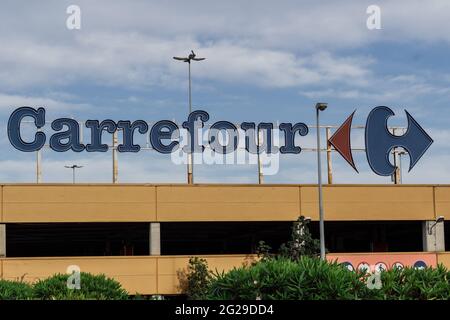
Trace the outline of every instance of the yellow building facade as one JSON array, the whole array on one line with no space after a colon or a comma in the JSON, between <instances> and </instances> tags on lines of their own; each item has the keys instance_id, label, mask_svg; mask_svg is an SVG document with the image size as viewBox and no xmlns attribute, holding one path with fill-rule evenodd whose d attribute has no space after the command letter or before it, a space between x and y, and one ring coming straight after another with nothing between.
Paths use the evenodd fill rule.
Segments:
<instances>
[{"instance_id":1,"label":"yellow building facade","mask_svg":"<svg viewBox=\"0 0 450 320\"><path fill-rule=\"evenodd\" d=\"M300 216L310 217L313 222L318 220L318 198L316 185L234 185L136 184L2 184L0 190L0 279L23 279L30 282L57 273L65 273L68 265L78 265L83 272L103 273L116 279L131 293L152 294L179 294L179 274L187 265L190 254L184 255L161 254L161 236L165 234L160 225L176 223L246 223L250 225L255 222L293 222ZM440 217L450 217L450 185L325 185L324 190L324 209L326 222L348 223L353 222L365 223L404 222L414 221L422 224L423 250L435 256L437 262L450 267L450 253L445 253L445 222L432 223ZM122 255L108 256L34 256L30 250L25 257L9 254L8 237L10 231L20 230L21 226L31 226L37 235L41 224L48 226L70 223L82 224L100 223L104 225L124 222L148 224L149 234L147 239L149 250L148 255L135 255L125 250ZM253 260L252 252L237 254L218 254L201 255L208 260L211 269L226 270ZM27 233L14 236L26 248ZM341 253L333 252L329 255Z\"/></svg>"}]
</instances>

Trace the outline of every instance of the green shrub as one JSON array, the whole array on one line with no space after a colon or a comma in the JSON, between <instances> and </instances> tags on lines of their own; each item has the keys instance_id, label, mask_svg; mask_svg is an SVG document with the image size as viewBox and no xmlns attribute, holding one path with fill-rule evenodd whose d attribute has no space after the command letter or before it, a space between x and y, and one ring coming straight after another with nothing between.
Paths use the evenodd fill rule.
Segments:
<instances>
[{"instance_id":1,"label":"green shrub","mask_svg":"<svg viewBox=\"0 0 450 320\"><path fill-rule=\"evenodd\" d=\"M333 300L350 299L366 299L371 297L371 293L362 279L362 274L358 272L352 272L335 262L331 263L315 258L303 256L296 261L285 258L269 259L252 265L233 269L227 273L216 274L209 287L207 298L212 299L228 299L237 300L246 299L253 300L257 299L270 300L322 300L329 299Z\"/></svg>"},{"instance_id":2,"label":"green shrub","mask_svg":"<svg viewBox=\"0 0 450 320\"><path fill-rule=\"evenodd\" d=\"M256 254L260 260L266 260L278 257L286 258L294 261L298 260L302 256L306 256L315 257L320 255L320 241L313 238L311 233L310 233L308 224L311 222L301 215L293 224L291 230L291 236L289 241L281 245L277 253L271 253L272 249L265 241L260 240L256 248Z\"/></svg>"},{"instance_id":3,"label":"green shrub","mask_svg":"<svg viewBox=\"0 0 450 320\"><path fill-rule=\"evenodd\" d=\"M276 255L270 252L272 250L271 246L266 243L266 242L262 240L260 241L259 241L257 246L256 249L256 253L259 260L266 260L274 258Z\"/></svg>"},{"instance_id":4,"label":"green shrub","mask_svg":"<svg viewBox=\"0 0 450 320\"><path fill-rule=\"evenodd\" d=\"M388 300L450 300L450 273L442 264L436 268L414 269L415 268L393 269L381 273L382 289L373 292L374 298Z\"/></svg>"},{"instance_id":5,"label":"green shrub","mask_svg":"<svg viewBox=\"0 0 450 320\"><path fill-rule=\"evenodd\" d=\"M206 297L210 299L224 299L239 300L243 299L284 300L352 300L359 299L382 300L450 300L450 273L444 266L440 265L436 268L416 269L412 268L396 269L380 272L381 289L369 289L366 284L370 274L364 274L358 271L352 272L335 262L331 263L315 258L303 256L296 261L284 257L262 260L252 265L233 269L227 273L216 274L210 283Z\"/></svg>"},{"instance_id":6,"label":"green shrub","mask_svg":"<svg viewBox=\"0 0 450 320\"><path fill-rule=\"evenodd\" d=\"M128 299L128 293L121 287L120 283L113 279L108 278L104 275L94 275L82 272L80 275L80 289L69 289L67 286L67 281L70 275L64 274L58 274L46 279L36 282L33 287L34 298L45 300L85 300L89 299L102 300L119 300Z\"/></svg>"},{"instance_id":7,"label":"green shrub","mask_svg":"<svg viewBox=\"0 0 450 320\"><path fill-rule=\"evenodd\" d=\"M0 280L0 300L26 300L32 298L32 288L29 284L22 282L14 281Z\"/></svg>"},{"instance_id":8,"label":"green shrub","mask_svg":"<svg viewBox=\"0 0 450 320\"><path fill-rule=\"evenodd\" d=\"M302 256L308 256L312 257L320 255L320 241L313 238L311 233L310 233L308 225L311 221L306 220L304 216L300 216L293 224L291 231L291 240L286 243L282 244L279 250L279 255L282 257L287 258L293 261L297 260Z\"/></svg>"},{"instance_id":9,"label":"green shrub","mask_svg":"<svg viewBox=\"0 0 450 320\"><path fill-rule=\"evenodd\" d=\"M195 300L205 299L212 276L208 268L208 264L206 260L196 257L191 257L189 260L189 264L186 272L179 274L182 294L183 293L187 295L188 299Z\"/></svg>"}]
</instances>

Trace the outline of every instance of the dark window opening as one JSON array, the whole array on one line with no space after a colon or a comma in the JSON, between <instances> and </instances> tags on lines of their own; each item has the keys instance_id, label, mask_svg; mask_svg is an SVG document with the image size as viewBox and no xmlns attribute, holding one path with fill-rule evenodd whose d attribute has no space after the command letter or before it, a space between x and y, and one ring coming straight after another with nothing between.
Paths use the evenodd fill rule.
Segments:
<instances>
[{"instance_id":1,"label":"dark window opening","mask_svg":"<svg viewBox=\"0 0 450 320\"><path fill-rule=\"evenodd\" d=\"M181 223L161 223L161 254L166 255L183 255L206 254L245 254L254 253L258 245L259 241L263 240L274 249L277 250L281 244L289 240L292 226L292 222L183 222Z\"/></svg>"},{"instance_id":2,"label":"dark window opening","mask_svg":"<svg viewBox=\"0 0 450 320\"><path fill-rule=\"evenodd\" d=\"M182 223L161 223L162 254L170 255L213 254L244 254L255 253L257 247L260 240L264 240L276 253L282 243L288 242L291 238L292 222L186 222ZM420 221L361 221L357 222L351 221L330 221L325 223L325 231L326 247L329 252L341 253L364 252L419 252L423 250L422 243L422 226ZM315 221L309 224L309 228L314 239L319 239L319 223Z\"/></svg>"},{"instance_id":3,"label":"dark window opening","mask_svg":"<svg viewBox=\"0 0 450 320\"><path fill-rule=\"evenodd\" d=\"M6 256L13 257L96 256L149 255L149 223L14 223L6 225ZM161 223L161 254L166 255L238 254L255 254L259 241L263 240L276 252L282 244L290 240L291 234L292 222L173 222L169 223ZM326 248L332 253L373 252L407 252L422 251L422 223L418 221L390 221L386 222L356 221L330 221L325 223ZM315 221L309 224L313 238L319 239L319 223ZM446 222L446 246L449 247L450 224Z\"/></svg>"},{"instance_id":4,"label":"dark window opening","mask_svg":"<svg viewBox=\"0 0 450 320\"><path fill-rule=\"evenodd\" d=\"M422 223L418 221L331 221L325 223L325 232L326 246L329 252L341 253L364 252L418 252L423 251L422 236ZM319 226L318 222L312 222L310 229L314 238L319 239Z\"/></svg>"},{"instance_id":5,"label":"dark window opening","mask_svg":"<svg viewBox=\"0 0 450 320\"><path fill-rule=\"evenodd\" d=\"M21 223L19 224L6 224L6 253L8 257L41 257L64 256L109 256L132 255L149 255L149 223L35 223L25 224Z\"/></svg>"}]
</instances>

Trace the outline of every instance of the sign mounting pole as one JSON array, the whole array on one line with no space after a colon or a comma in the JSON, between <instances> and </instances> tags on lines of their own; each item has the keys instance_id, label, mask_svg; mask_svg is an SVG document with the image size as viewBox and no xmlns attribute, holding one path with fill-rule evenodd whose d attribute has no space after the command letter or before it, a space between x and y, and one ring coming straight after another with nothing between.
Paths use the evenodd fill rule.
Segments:
<instances>
[{"instance_id":1,"label":"sign mounting pole","mask_svg":"<svg viewBox=\"0 0 450 320\"><path fill-rule=\"evenodd\" d=\"M330 127L326 127L326 131L327 149L327 159L328 179L328 184L332 184L333 182L332 163L332 154L331 143L329 142L331 135L331 129Z\"/></svg>"},{"instance_id":2,"label":"sign mounting pole","mask_svg":"<svg viewBox=\"0 0 450 320\"><path fill-rule=\"evenodd\" d=\"M113 166L112 171L113 177L112 182L115 183L113 184L118 183L118 156L117 152L118 138L118 134L117 130L113 133L112 150L112 158Z\"/></svg>"},{"instance_id":3,"label":"sign mounting pole","mask_svg":"<svg viewBox=\"0 0 450 320\"><path fill-rule=\"evenodd\" d=\"M192 111L191 87L191 61L201 61L207 59L205 58L197 58L196 55L192 49L191 52L187 57L173 57L173 59L185 62L189 63L188 64L188 70L189 92L189 115ZM194 156L191 152L187 154L188 161L187 168L187 176L188 184L193 184L193 158ZM194 141L190 141L191 145Z\"/></svg>"}]
</instances>

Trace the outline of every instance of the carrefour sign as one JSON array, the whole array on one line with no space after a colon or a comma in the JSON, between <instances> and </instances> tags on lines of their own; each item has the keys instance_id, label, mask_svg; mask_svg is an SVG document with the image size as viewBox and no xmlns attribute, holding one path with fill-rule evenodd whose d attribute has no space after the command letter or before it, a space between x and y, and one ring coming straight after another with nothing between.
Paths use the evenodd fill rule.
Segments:
<instances>
[{"instance_id":1,"label":"carrefour sign","mask_svg":"<svg viewBox=\"0 0 450 320\"><path fill-rule=\"evenodd\" d=\"M65 152L70 150L76 152L108 152L108 146L103 140L105 132L111 134L117 131L122 132L122 141L117 147L118 152L140 152L141 146L135 143L135 134L148 135L152 148L158 153L171 154L180 150L185 153L203 153L206 147L218 154L232 154L240 145L244 145L247 152L253 154L259 154L263 152L267 154L299 154L302 150L301 146L296 144L296 137L309 135L309 127L302 122L273 124L264 122L257 124L253 122L243 122L238 125L227 121L217 121L209 126L206 133L206 144L200 137L210 117L206 111L199 110L193 111L183 123L181 129L175 122L168 120L161 120L150 126L146 121L140 120L131 121L127 120L116 121L110 120L85 120L85 127L90 130L90 140L88 144L81 143L79 122L69 118L60 118L52 121L50 126L53 132L49 137L42 130L46 124L46 110L42 108L21 107L15 110L9 118L7 131L10 143L17 149L24 152L34 152L40 150L48 142L49 147L56 152ZM386 176L393 174L395 170L389 159L389 152L396 147L402 147L408 152L410 159L410 170L414 167L433 142L431 138L412 116L406 111L408 126L406 133L402 136L391 135L386 122L394 113L390 108L381 106L373 109L368 116L365 128L365 147L368 163L376 174ZM329 141L350 165L356 170L358 169L353 159L351 144L351 128L354 112L334 134ZM21 131L25 118L32 118L36 130L33 139L26 140L22 138ZM264 133L264 144L257 143L260 132ZM280 140L284 142L279 147L274 133L280 134Z\"/></svg>"}]
</instances>

